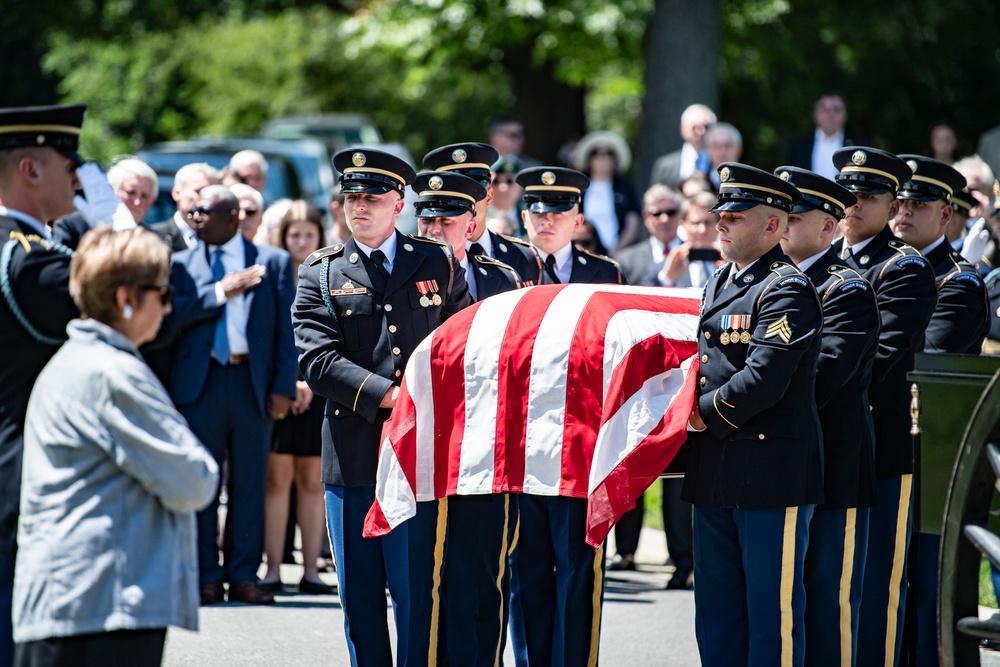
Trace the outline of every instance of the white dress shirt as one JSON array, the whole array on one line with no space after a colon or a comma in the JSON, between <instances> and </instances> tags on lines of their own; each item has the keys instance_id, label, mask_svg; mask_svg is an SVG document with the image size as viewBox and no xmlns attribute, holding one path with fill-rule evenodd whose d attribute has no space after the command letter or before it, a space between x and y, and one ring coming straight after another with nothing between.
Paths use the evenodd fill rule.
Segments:
<instances>
[{"instance_id":1,"label":"white dress shirt","mask_svg":"<svg viewBox=\"0 0 1000 667\"><path fill-rule=\"evenodd\" d=\"M844 146L844 135L843 130L832 136L828 136L818 127L815 131L811 161L811 170L816 173L833 181L839 172L833 162L833 154Z\"/></svg>"},{"instance_id":2,"label":"white dress shirt","mask_svg":"<svg viewBox=\"0 0 1000 667\"><path fill-rule=\"evenodd\" d=\"M572 271L572 244L570 243L553 253L555 257L555 272L561 283L569 283ZM536 246L544 267L548 254Z\"/></svg>"},{"instance_id":3,"label":"white dress shirt","mask_svg":"<svg viewBox=\"0 0 1000 667\"><path fill-rule=\"evenodd\" d=\"M370 258L373 251L377 249L382 251L386 258L383 265L391 275L394 264L394 260L396 249L396 234L392 233L378 248L374 248L367 246L356 239L355 242L360 249Z\"/></svg>"},{"instance_id":4,"label":"white dress shirt","mask_svg":"<svg viewBox=\"0 0 1000 667\"><path fill-rule=\"evenodd\" d=\"M804 272L816 262L821 257L828 251L828 248L824 248L824 249L812 256L804 260L800 263L797 266L800 271Z\"/></svg>"},{"instance_id":5,"label":"white dress shirt","mask_svg":"<svg viewBox=\"0 0 1000 667\"><path fill-rule=\"evenodd\" d=\"M685 141L682 146L681 151L678 174L679 182L682 182L688 178L694 173L698 158L699 152L689 143Z\"/></svg>"},{"instance_id":6,"label":"white dress shirt","mask_svg":"<svg viewBox=\"0 0 1000 667\"><path fill-rule=\"evenodd\" d=\"M188 247L193 247L197 244L199 240L195 231L186 221L179 211L176 211L173 219L176 225L181 232L184 240Z\"/></svg>"}]
</instances>

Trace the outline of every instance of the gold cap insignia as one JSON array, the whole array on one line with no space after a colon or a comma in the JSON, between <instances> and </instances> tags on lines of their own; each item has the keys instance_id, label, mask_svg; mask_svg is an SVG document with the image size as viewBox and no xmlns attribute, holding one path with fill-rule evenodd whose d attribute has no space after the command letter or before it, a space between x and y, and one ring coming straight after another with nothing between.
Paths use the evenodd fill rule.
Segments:
<instances>
[{"instance_id":1,"label":"gold cap insignia","mask_svg":"<svg viewBox=\"0 0 1000 667\"><path fill-rule=\"evenodd\" d=\"M44 144L45 140L45 135L43 134L38 134L36 138L36 142L39 146L40 145Z\"/></svg>"},{"instance_id":2,"label":"gold cap insignia","mask_svg":"<svg viewBox=\"0 0 1000 667\"><path fill-rule=\"evenodd\" d=\"M915 172L916 174L918 165L916 161L911 159L906 161L907 166L908 166L914 174Z\"/></svg>"},{"instance_id":3,"label":"gold cap insignia","mask_svg":"<svg viewBox=\"0 0 1000 667\"><path fill-rule=\"evenodd\" d=\"M724 167L720 172L720 181L728 181L730 176L730 171L728 167Z\"/></svg>"},{"instance_id":4,"label":"gold cap insignia","mask_svg":"<svg viewBox=\"0 0 1000 667\"><path fill-rule=\"evenodd\" d=\"M783 171L779 176L780 179L786 182L790 181L790 176L789 172L785 171Z\"/></svg>"},{"instance_id":5,"label":"gold cap insignia","mask_svg":"<svg viewBox=\"0 0 1000 667\"><path fill-rule=\"evenodd\" d=\"M553 185L556 181L556 176L553 172L549 171L544 171L541 176L541 182L545 185Z\"/></svg>"},{"instance_id":6,"label":"gold cap insignia","mask_svg":"<svg viewBox=\"0 0 1000 667\"><path fill-rule=\"evenodd\" d=\"M434 190L440 190L443 186L443 180L438 176L432 176L428 182L430 188Z\"/></svg>"},{"instance_id":7,"label":"gold cap insignia","mask_svg":"<svg viewBox=\"0 0 1000 667\"><path fill-rule=\"evenodd\" d=\"M852 157L852 161L855 165L859 166L864 164L867 160L867 156L864 151L858 150L853 153Z\"/></svg>"},{"instance_id":8,"label":"gold cap insignia","mask_svg":"<svg viewBox=\"0 0 1000 667\"><path fill-rule=\"evenodd\" d=\"M461 163L465 162L467 158L467 154L465 150L461 149L455 149L452 154L452 159L457 163Z\"/></svg>"},{"instance_id":9,"label":"gold cap insignia","mask_svg":"<svg viewBox=\"0 0 1000 667\"><path fill-rule=\"evenodd\" d=\"M360 152L357 152L352 155L352 163L357 167L363 166L366 162L366 158L364 154Z\"/></svg>"}]
</instances>

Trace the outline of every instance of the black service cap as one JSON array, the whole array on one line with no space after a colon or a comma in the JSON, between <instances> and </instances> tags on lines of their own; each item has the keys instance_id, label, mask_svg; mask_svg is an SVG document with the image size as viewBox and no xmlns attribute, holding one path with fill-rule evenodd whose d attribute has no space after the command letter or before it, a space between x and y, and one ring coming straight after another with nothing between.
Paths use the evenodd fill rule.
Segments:
<instances>
[{"instance_id":1,"label":"black service cap","mask_svg":"<svg viewBox=\"0 0 1000 667\"><path fill-rule=\"evenodd\" d=\"M423 171L416 175L412 188L418 196L414 206L417 217L450 217L473 211L476 203L486 197L486 189L480 182L458 173L447 171Z\"/></svg>"},{"instance_id":2,"label":"black service cap","mask_svg":"<svg viewBox=\"0 0 1000 667\"><path fill-rule=\"evenodd\" d=\"M900 185L911 179L911 171L904 160L893 154L875 148L850 146L836 150L833 157L834 164L840 172L836 178L837 183L854 192L877 195L888 192L895 195Z\"/></svg>"},{"instance_id":3,"label":"black service cap","mask_svg":"<svg viewBox=\"0 0 1000 667\"><path fill-rule=\"evenodd\" d=\"M792 166L781 166L773 172L778 177L794 186L800 193L801 199L792 209L791 213L801 213L813 210L820 210L828 213L838 220L844 217L845 210L857 202L856 196L848 190L829 179L813 172Z\"/></svg>"},{"instance_id":4,"label":"black service cap","mask_svg":"<svg viewBox=\"0 0 1000 667\"><path fill-rule=\"evenodd\" d=\"M589 178L578 171L566 168L541 166L524 169L517 174L516 181L524 190L522 197L529 211L538 213L570 211L574 205L581 204L583 193L590 184Z\"/></svg>"},{"instance_id":5,"label":"black service cap","mask_svg":"<svg viewBox=\"0 0 1000 667\"><path fill-rule=\"evenodd\" d=\"M64 105L6 108L0 109L0 149L36 146L47 146L53 148L72 160L79 166L85 162L78 152L79 141L86 110L86 104Z\"/></svg>"},{"instance_id":6,"label":"black service cap","mask_svg":"<svg viewBox=\"0 0 1000 667\"><path fill-rule=\"evenodd\" d=\"M484 187L488 187L492 181L491 166L499 157L498 151L489 144L477 143L459 143L441 147L429 152L423 159L423 166L427 169L438 171L453 171L474 179L481 183Z\"/></svg>"},{"instance_id":7,"label":"black service cap","mask_svg":"<svg viewBox=\"0 0 1000 667\"><path fill-rule=\"evenodd\" d=\"M797 189L789 183L769 173L751 166L734 162L726 162L719 165L720 189L718 202L709 210L713 212L742 211L761 205L770 206L786 212L791 212L793 207L801 198Z\"/></svg>"},{"instance_id":8,"label":"black service cap","mask_svg":"<svg viewBox=\"0 0 1000 667\"><path fill-rule=\"evenodd\" d=\"M916 155L902 154L897 157L905 161L912 173L909 180L901 184L896 196L900 200L934 201L939 199L947 203L951 203L951 198L954 193L962 190L966 185L966 179L962 174L949 165L934 159Z\"/></svg>"},{"instance_id":9,"label":"black service cap","mask_svg":"<svg viewBox=\"0 0 1000 667\"><path fill-rule=\"evenodd\" d=\"M348 148L337 153L333 159L334 166L342 174L340 181L343 193L357 193L384 194L392 190L404 196L405 186L412 182L416 173L404 160L387 152L368 148Z\"/></svg>"},{"instance_id":10,"label":"black service cap","mask_svg":"<svg viewBox=\"0 0 1000 667\"><path fill-rule=\"evenodd\" d=\"M979 203L971 193L963 189L952 193L952 205L955 212L964 217L968 218L970 214L971 209Z\"/></svg>"}]
</instances>

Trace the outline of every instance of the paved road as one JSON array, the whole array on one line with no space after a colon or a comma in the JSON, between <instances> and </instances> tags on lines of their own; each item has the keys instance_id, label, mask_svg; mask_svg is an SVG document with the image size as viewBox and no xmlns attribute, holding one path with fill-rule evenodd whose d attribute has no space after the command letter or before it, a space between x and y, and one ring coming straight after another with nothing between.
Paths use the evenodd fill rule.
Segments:
<instances>
[{"instance_id":1,"label":"paved road","mask_svg":"<svg viewBox=\"0 0 1000 667\"><path fill-rule=\"evenodd\" d=\"M201 608L199 634L170 628L163 665L167 667L204 667L213 666L268 667L285 665L337 667L350 664L343 634L343 617L337 596L307 596L291 593L278 596L277 605L267 607L236 604L224 604ZM640 571L609 574L606 588L601 645L601 662L606 665L677 667L695 667L700 664L694 637L694 606L692 592L664 590L671 571L662 565L665 558L663 532L644 529L639 551ZM301 567L283 566L282 581L297 582L301 575ZM513 665L513 657L508 644L504 664ZM335 584L335 575L325 573L324 580Z\"/></svg>"}]
</instances>

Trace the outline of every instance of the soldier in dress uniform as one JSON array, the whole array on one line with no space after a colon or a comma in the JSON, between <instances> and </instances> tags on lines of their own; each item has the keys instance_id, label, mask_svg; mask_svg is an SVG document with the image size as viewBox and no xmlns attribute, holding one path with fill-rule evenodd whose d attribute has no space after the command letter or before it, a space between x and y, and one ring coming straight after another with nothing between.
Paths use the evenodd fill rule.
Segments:
<instances>
[{"instance_id":1,"label":"soldier in dress uniform","mask_svg":"<svg viewBox=\"0 0 1000 667\"><path fill-rule=\"evenodd\" d=\"M589 178L575 170L557 167L534 167L518 172L517 182L524 189L523 200L526 205L522 217L532 245L536 248L543 264L542 284L571 283L625 283L624 276L618 263L607 257L582 250L571 244L573 231L584 222L580 203L583 193L589 185Z\"/></svg>"},{"instance_id":2,"label":"soldier in dress uniform","mask_svg":"<svg viewBox=\"0 0 1000 667\"><path fill-rule=\"evenodd\" d=\"M486 228L487 210L493 200L493 173L490 167L499 160L496 149L487 144L473 143L452 144L435 149L424 157L423 163L426 169L459 173L479 182L488 191L484 198L476 202L475 229L466 242L466 249L471 256L488 256L514 268L525 287L541 283L542 262L537 252L530 244L518 238L495 233Z\"/></svg>"},{"instance_id":3,"label":"soldier in dress uniform","mask_svg":"<svg viewBox=\"0 0 1000 667\"><path fill-rule=\"evenodd\" d=\"M80 184L74 172L84 163L77 150L86 107L82 105L0 109L0 247L3 253L0 262L0 343L6 354L0 372L0 537L0 665L12 664L11 608L20 492L23 431L27 403L35 378L66 338L65 327L79 313L70 296L68 283L72 251L51 241L50 223L74 211L73 197Z\"/></svg>"},{"instance_id":4,"label":"soldier in dress uniform","mask_svg":"<svg viewBox=\"0 0 1000 667\"><path fill-rule=\"evenodd\" d=\"M834 152L834 162L840 172L835 181L856 195L858 202L847 208L840 224L845 237L834 246L843 264L860 272L875 290L880 316L880 339L868 390L875 431L877 505L870 510L869 533L856 652L868 663L892 665L898 662L906 595L906 566L910 537L912 492L913 448L909 411L910 399L908 373L913 368L914 354L921 347L922 335L937 300L933 272L928 262L916 250L893 235L887 221L894 217L900 204L894 199L900 185L910 180L911 172L905 161L890 153L867 147L847 147Z\"/></svg>"},{"instance_id":5,"label":"soldier in dress uniform","mask_svg":"<svg viewBox=\"0 0 1000 667\"><path fill-rule=\"evenodd\" d=\"M416 174L405 162L388 153L365 148L343 150L334 157L334 165L341 173L347 219L354 234L347 242L319 250L300 266L298 289L292 312L302 376L316 393L328 398L323 430L322 473L326 491L328 525L336 562L348 646L353 664L392 665L392 656L385 607L386 585L394 602L398 664L434 664L437 659L437 617L440 612L439 583L444 554L444 518L438 501L419 504L417 515L383 538L362 538L363 522L373 501L381 428L394 406L406 362L417 344L445 320L470 303L465 276L447 245L428 239L403 235L394 229L395 218L404 206L403 193Z\"/></svg>"},{"instance_id":6,"label":"soldier in dress uniform","mask_svg":"<svg viewBox=\"0 0 1000 667\"><path fill-rule=\"evenodd\" d=\"M505 603L510 579L506 559L517 529L517 497L505 494L454 496L447 498L447 557L442 581L443 617L440 627L440 652L447 652L447 663L455 665L494 665L503 651L507 625ZM470 291L476 301L522 287L521 279L513 268L488 256L468 253L466 244L476 229L481 204L488 196L482 183L452 170L420 172L412 186L418 197L415 203L419 234L447 243L454 248L455 256L465 272Z\"/></svg>"},{"instance_id":7,"label":"soldier in dress uniform","mask_svg":"<svg viewBox=\"0 0 1000 667\"><path fill-rule=\"evenodd\" d=\"M802 199L792 210L780 247L817 288L823 311L823 331L816 378L816 401L823 433L824 463L824 501L816 509L809 527L809 545L804 566L804 582L808 603L806 607L806 664L816 667L854 665L858 617L867 544L869 508L876 504L874 456L874 430L867 393L872 364L878 347L879 317L873 288L858 272L843 265L830 244L846 208L856 203L855 195L823 176L798 168L784 165L773 173L798 189Z\"/></svg>"},{"instance_id":8,"label":"soldier in dress uniform","mask_svg":"<svg viewBox=\"0 0 1000 667\"><path fill-rule=\"evenodd\" d=\"M594 665L597 661L604 573L604 548L594 549L585 542L587 499L522 494L518 500L520 515L519 538L510 559L511 573L510 625L516 665ZM623 284L624 279L616 261L579 250L571 245L572 233L583 221L581 206L583 193L590 181L585 175L570 169L554 167L524 169L517 175L517 182L524 187L524 201L528 209L521 214L532 242L547 263L543 283L550 284L566 282Z\"/></svg>"},{"instance_id":9,"label":"soldier in dress uniform","mask_svg":"<svg viewBox=\"0 0 1000 667\"><path fill-rule=\"evenodd\" d=\"M690 419L690 446L682 497L694 505L694 532L696 632L702 662L706 667L746 665L804 665L805 647L803 566L808 538L808 525L816 504L822 501L822 438L814 394L816 369L821 344L822 312L815 288L782 251L779 243L799 194L792 185L768 173L736 162L719 166L720 192L716 207L722 255L729 262L715 272L706 284L698 337L700 367L695 406Z\"/></svg>"},{"instance_id":10,"label":"soldier in dress uniform","mask_svg":"<svg viewBox=\"0 0 1000 667\"><path fill-rule=\"evenodd\" d=\"M936 160L917 155L900 155L912 172L910 179L901 185L896 196L899 207L890 225L895 235L918 250L930 263L935 275L938 301L925 331L922 352L979 354L989 326L986 285L976 271L952 246L945 235L954 213L953 196L967 185L965 177L951 166ZM937 570L940 536L932 533L917 532L912 536L908 575L910 600L907 627L904 634L904 644L911 653L910 665L937 664L936 616L937 606Z\"/></svg>"}]
</instances>

